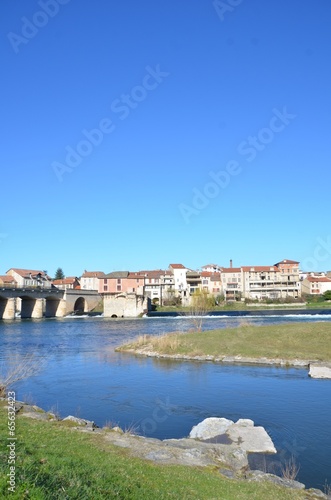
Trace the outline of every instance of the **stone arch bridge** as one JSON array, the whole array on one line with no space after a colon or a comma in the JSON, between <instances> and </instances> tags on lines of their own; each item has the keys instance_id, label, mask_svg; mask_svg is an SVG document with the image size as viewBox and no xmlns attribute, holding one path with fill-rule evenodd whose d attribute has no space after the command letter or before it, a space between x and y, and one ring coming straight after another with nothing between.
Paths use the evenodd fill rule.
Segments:
<instances>
[{"instance_id":1,"label":"stone arch bridge","mask_svg":"<svg viewBox=\"0 0 331 500\"><path fill-rule=\"evenodd\" d=\"M18 313L21 318L63 317L72 313L90 313L99 304L102 298L97 291L89 290L79 290L73 289L61 290L55 287L50 288L34 287L26 287L22 288L14 287L0 287L0 319L14 319Z\"/></svg>"}]
</instances>

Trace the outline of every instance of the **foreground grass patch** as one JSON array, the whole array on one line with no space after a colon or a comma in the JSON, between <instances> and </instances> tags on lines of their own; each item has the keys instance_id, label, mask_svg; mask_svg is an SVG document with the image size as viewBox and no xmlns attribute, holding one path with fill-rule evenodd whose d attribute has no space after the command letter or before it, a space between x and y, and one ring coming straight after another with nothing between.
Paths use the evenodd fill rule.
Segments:
<instances>
[{"instance_id":1,"label":"foreground grass patch","mask_svg":"<svg viewBox=\"0 0 331 500\"><path fill-rule=\"evenodd\" d=\"M252 483L225 479L215 470L178 466L158 466L153 463L130 457L128 451L113 446L106 442L101 434L84 433L68 428L57 422L42 422L18 416L16 434L17 438L16 453L16 493L9 493L7 488L8 458L7 440L8 432L6 411L0 407L0 498L41 500L56 499L92 500L105 499L159 499L217 499L238 500L242 499L271 500L304 499L306 494L297 491L284 489L268 483Z\"/></svg>"},{"instance_id":2,"label":"foreground grass patch","mask_svg":"<svg viewBox=\"0 0 331 500\"><path fill-rule=\"evenodd\" d=\"M223 355L232 356L277 358L288 359L331 360L331 322L285 324L262 326L253 326L244 321L239 327L200 332L180 333L174 333L161 336L141 336L135 342L117 348L118 351L128 351L137 350L154 351L161 354L178 354L192 356L202 355L219 356Z\"/></svg>"}]
</instances>

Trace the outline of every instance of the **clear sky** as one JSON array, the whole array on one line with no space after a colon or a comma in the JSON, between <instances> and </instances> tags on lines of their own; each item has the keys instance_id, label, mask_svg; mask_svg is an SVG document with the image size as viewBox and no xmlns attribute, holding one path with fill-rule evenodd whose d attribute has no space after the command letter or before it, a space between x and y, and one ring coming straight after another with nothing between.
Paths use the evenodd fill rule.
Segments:
<instances>
[{"instance_id":1,"label":"clear sky","mask_svg":"<svg viewBox=\"0 0 331 500\"><path fill-rule=\"evenodd\" d=\"M81 275L84 269L105 271L165 268L174 261L194 269L211 262L226 266L232 258L234 266L273 264L285 258L300 261L306 270L331 270L330 186L331 174L330 126L331 108L331 4L329 0L224 0L142 1L32 0L2 0L0 21L1 37L1 176L0 275L12 267L46 269L52 276L58 266L68 275Z\"/></svg>"}]
</instances>

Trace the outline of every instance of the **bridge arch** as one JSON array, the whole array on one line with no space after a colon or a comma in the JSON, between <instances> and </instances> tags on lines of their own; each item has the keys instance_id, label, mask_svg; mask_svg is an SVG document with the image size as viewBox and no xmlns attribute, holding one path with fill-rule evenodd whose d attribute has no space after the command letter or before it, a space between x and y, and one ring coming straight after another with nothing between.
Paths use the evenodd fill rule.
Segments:
<instances>
[{"instance_id":1,"label":"bridge arch","mask_svg":"<svg viewBox=\"0 0 331 500\"><path fill-rule=\"evenodd\" d=\"M80 296L80 297L77 298L74 304L74 313L77 314L81 314L85 312L88 312L88 306L86 301L85 298Z\"/></svg>"}]
</instances>

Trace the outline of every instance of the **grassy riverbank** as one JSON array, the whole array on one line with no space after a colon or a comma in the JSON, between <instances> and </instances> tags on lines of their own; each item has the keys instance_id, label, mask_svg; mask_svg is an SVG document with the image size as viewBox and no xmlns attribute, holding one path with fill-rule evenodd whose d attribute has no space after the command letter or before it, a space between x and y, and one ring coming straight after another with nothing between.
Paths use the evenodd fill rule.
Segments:
<instances>
[{"instance_id":1,"label":"grassy riverbank","mask_svg":"<svg viewBox=\"0 0 331 500\"><path fill-rule=\"evenodd\" d=\"M134 350L145 351L154 351L160 354L177 354L191 356L238 356L258 358L264 357L269 358L321 360L331 360L331 322L301 323L261 326L253 326L248 322L243 321L239 327L200 332L178 333L173 333L160 336L153 336L145 335L141 336L134 342L117 348L118 351L130 351Z\"/></svg>"},{"instance_id":2,"label":"grassy riverbank","mask_svg":"<svg viewBox=\"0 0 331 500\"><path fill-rule=\"evenodd\" d=\"M310 498L306 492L285 489L269 483L255 483L227 479L219 474L216 469L179 466L158 466L151 462L130 457L128 450L113 446L105 441L103 434L79 432L60 422L45 422L17 416L16 423L16 493L8 493L7 476L9 471L8 458L8 445L7 413L1 405L0 411L0 498L42 500L57 500L120 499L124 500L145 499L150 500L161 499L218 499L237 500L251 498L257 500L281 500Z\"/></svg>"},{"instance_id":3,"label":"grassy riverbank","mask_svg":"<svg viewBox=\"0 0 331 500\"><path fill-rule=\"evenodd\" d=\"M306 310L323 309L330 310L331 314L331 301L319 301L306 303L296 302L285 304L276 303L272 304L266 304L262 302L256 303L246 303L239 301L237 302L223 302L221 305L208 308L208 311L247 311L270 310L275 309L276 311L280 309L290 309L297 310L295 309ZM177 306L157 306L157 312L166 312L189 313L192 311L192 307Z\"/></svg>"}]
</instances>

